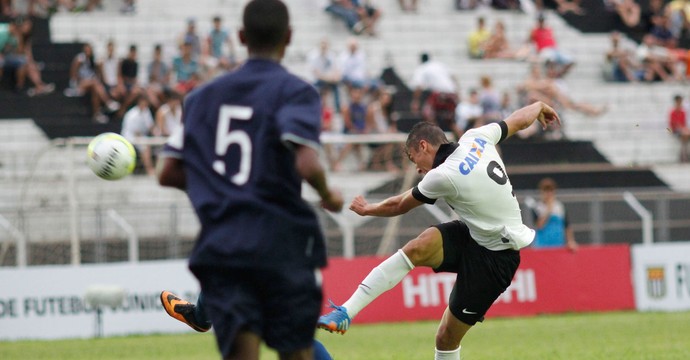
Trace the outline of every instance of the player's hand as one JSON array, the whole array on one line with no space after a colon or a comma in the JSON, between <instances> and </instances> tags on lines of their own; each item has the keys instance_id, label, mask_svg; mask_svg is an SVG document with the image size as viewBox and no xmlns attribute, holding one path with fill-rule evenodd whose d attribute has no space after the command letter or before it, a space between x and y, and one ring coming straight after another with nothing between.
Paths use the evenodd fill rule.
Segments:
<instances>
[{"instance_id":1,"label":"player's hand","mask_svg":"<svg viewBox=\"0 0 690 360\"><path fill-rule=\"evenodd\" d=\"M542 102L542 108L537 118L542 125L542 129L546 130L547 126L556 122L559 126L561 123L560 119L557 113L553 108L546 104Z\"/></svg>"},{"instance_id":2,"label":"player's hand","mask_svg":"<svg viewBox=\"0 0 690 360\"><path fill-rule=\"evenodd\" d=\"M368 206L368 202L365 200L363 196L359 195L359 196L355 197L352 202L349 208L351 210L361 216L365 216L366 214L366 207Z\"/></svg>"},{"instance_id":3,"label":"player's hand","mask_svg":"<svg viewBox=\"0 0 690 360\"><path fill-rule=\"evenodd\" d=\"M322 198L321 205L324 209L334 212L341 212L344 202L342 195L338 190L333 189L329 189L328 196L324 198Z\"/></svg>"}]
</instances>

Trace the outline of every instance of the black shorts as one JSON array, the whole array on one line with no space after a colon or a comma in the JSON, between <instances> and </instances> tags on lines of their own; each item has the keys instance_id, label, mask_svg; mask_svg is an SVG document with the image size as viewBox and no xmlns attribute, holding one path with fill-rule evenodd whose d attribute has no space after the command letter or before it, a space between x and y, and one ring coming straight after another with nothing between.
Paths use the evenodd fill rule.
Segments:
<instances>
[{"instance_id":1,"label":"black shorts","mask_svg":"<svg viewBox=\"0 0 690 360\"><path fill-rule=\"evenodd\" d=\"M322 290L320 280L313 268L293 268L288 271L283 269L247 268L222 268L207 266L194 266L190 268L200 282L208 315L212 322L219 349L225 359L231 354L234 339L240 331L248 331L260 336L268 346L279 352L292 352L311 347L322 302Z\"/></svg>"},{"instance_id":2,"label":"black shorts","mask_svg":"<svg viewBox=\"0 0 690 360\"><path fill-rule=\"evenodd\" d=\"M482 321L484 316L492 304L509 286L520 262L520 256L518 251L511 250L493 251L480 246L470 235L468 227L462 221L454 221L434 226L442 233L444 257L442 264L433 271L438 272L448 272L457 273L456 281L449 300L449 308L453 315L465 324L474 325L478 321Z\"/></svg>"}]
</instances>

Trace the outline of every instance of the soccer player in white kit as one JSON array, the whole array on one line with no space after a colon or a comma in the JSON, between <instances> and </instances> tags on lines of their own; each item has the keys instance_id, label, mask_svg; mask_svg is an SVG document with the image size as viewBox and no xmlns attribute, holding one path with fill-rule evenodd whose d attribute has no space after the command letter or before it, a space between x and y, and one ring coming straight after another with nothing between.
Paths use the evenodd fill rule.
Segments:
<instances>
[{"instance_id":1,"label":"soccer player in white kit","mask_svg":"<svg viewBox=\"0 0 690 360\"><path fill-rule=\"evenodd\" d=\"M319 318L318 327L333 332L345 333L354 317L374 299L397 284L416 266L427 266L438 272L453 272L459 274L437 332L435 359L460 359L460 343L467 331L478 321L482 321L485 314L496 299L510 284L520 261L519 250L533 242L535 232L523 224L518 202L496 146L505 139L539 121L544 128L553 123L561 124L558 114L549 106L540 101L515 111L506 120L466 131L457 144L448 142L443 131L437 126L427 122L417 123L410 132L405 146L410 159L424 177L419 184L410 190L377 203L369 203L361 196L355 197L349 208L359 215L387 217L401 215L422 204L432 204L438 199L443 199L463 219L430 227L372 270L349 299L341 306L331 305L335 310Z\"/></svg>"}]
</instances>

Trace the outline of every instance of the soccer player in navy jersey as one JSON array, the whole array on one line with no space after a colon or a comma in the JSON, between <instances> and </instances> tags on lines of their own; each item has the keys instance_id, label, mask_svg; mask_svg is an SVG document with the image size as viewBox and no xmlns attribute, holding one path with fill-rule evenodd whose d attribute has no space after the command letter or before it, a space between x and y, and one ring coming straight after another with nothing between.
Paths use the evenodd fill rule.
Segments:
<instances>
[{"instance_id":1,"label":"soccer player in navy jersey","mask_svg":"<svg viewBox=\"0 0 690 360\"><path fill-rule=\"evenodd\" d=\"M169 138L163 153L163 164L158 178L161 185L185 189L201 222L201 231L189 260L190 269L200 282L206 312L214 327L219 349L224 359L258 359L261 341L278 352L281 359L312 359L314 331L322 300L319 269L326 265L325 245L318 220L312 208L301 198L301 182L305 179L321 197L321 205L329 211L340 211L343 203L342 194L328 186L325 171L318 158L320 126L320 98L312 86L293 75L280 65L291 36L287 6L279 0L252 0L246 6L243 13L243 27L239 33L240 40L248 49L249 58L241 67L193 91L186 97L183 113L183 127Z\"/></svg>"},{"instance_id":2,"label":"soccer player in navy jersey","mask_svg":"<svg viewBox=\"0 0 690 360\"><path fill-rule=\"evenodd\" d=\"M462 220L439 224L428 228L372 270L363 280L349 299L340 306L332 305L333 311L320 317L318 326L332 332L346 333L352 320L361 310L383 293L397 285L415 266L427 266L438 272L455 272L457 277L436 335L435 360L459 360L461 340L470 328L480 321L500 294L509 286L520 262L519 250L529 245L534 240L535 232L523 224L518 203L497 147L502 141L537 121L545 128L551 123L561 123L558 115L552 108L541 102L536 102L514 112L503 121L468 130L457 143L449 143L441 128L428 122L420 122L411 129L405 145L409 158L424 177L414 188L376 203L369 203L361 196L356 196L349 208L359 215L386 217L401 215L423 204L431 204L442 198Z\"/></svg>"}]
</instances>

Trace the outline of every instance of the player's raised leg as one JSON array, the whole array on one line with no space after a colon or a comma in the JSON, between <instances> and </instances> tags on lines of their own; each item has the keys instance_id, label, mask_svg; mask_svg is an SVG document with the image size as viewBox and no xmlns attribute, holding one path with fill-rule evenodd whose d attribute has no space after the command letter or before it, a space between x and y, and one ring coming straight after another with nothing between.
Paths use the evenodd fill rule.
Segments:
<instances>
[{"instance_id":1,"label":"player's raised leg","mask_svg":"<svg viewBox=\"0 0 690 360\"><path fill-rule=\"evenodd\" d=\"M377 266L367 275L350 298L342 306L330 305L334 310L327 314L320 317L317 326L318 327L331 332L337 332L343 334L347 331L353 318L365 307L383 293L393 288L416 266L428 266L433 268L439 266L443 259L443 247L441 234L437 228L431 226L416 238L407 243L404 247Z\"/></svg>"}]
</instances>

